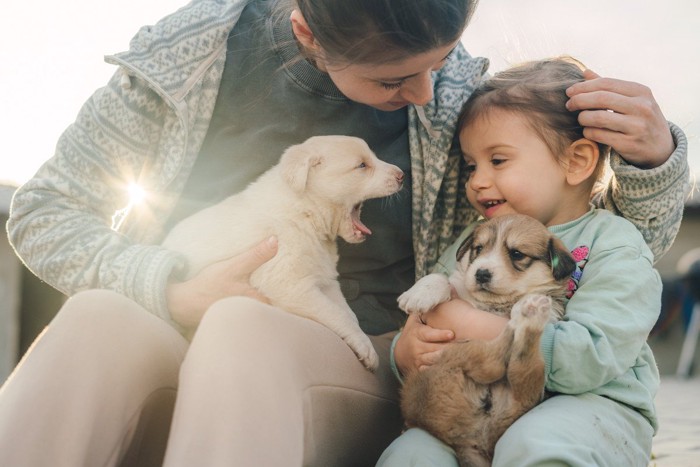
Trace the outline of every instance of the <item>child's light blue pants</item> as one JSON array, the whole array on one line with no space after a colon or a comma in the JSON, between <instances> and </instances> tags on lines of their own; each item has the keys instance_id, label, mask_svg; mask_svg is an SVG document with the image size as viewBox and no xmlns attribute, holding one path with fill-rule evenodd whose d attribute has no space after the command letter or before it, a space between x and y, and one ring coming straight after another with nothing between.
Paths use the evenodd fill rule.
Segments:
<instances>
[{"instance_id":1,"label":"child's light blue pants","mask_svg":"<svg viewBox=\"0 0 700 467\"><path fill-rule=\"evenodd\" d=\"M560 395L547 400L523 416L507 430L497 444L493 463L493 467L558 466L634 466L647 467L650 458L653 429L648 420L636 411L609 399L592 394L583 394L578 396ZM446 445L421 429L410 429L394 441L385 451L377 463L377 467L459 467L454 452Z\"/></svg>"}]
</instances>

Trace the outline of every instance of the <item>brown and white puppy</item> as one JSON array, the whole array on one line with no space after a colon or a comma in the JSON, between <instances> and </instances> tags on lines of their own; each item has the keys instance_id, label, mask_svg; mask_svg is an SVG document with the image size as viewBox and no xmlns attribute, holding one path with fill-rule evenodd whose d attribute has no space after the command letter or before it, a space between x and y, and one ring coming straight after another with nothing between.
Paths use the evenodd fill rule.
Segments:
<instances>
[{"instance_id":1,"label":"brown and white puppy","mask_svg":"<svg viewBox=\"0 0 700 467\"><path fill-rule=\"evenodd\" d=\"M423 428L452 447L456 453L461 466L490 466L496 441L512 423L544 398L544 363L539 348L540 336L546 324L563 316L565 295L569 278L575 267L575 261L565 246L538 221L523 215L509 215L493 219L478 226L458 249L456 271L448 278L441 274L432 274L423 278L399 298L400 307L410 313L425 313L438 304L450 299L451 291L478 308L511 318L505 330L495 340L456 342L447 346L439 360L424 371L415 371L407 377L402 392L401 407L407 426Z\"/></svg>"},{"instance_id":2,"label":"brown and white puppy","mask_svg":"<svg viewBox=\"0 0 700 467\"><path fill-rule=\"evenodd\" d=\"M367 368L374 371L378 364L378 357L368 337L360 329L357 318L343 297L337 278L337 236L352 244L362 242L371 232L360 220L361 203L368 199L392 195L402 188L404 174L399 168L378 159L362 139L344 136L316 136L287 149L278 163L241 192L228 198L185 219L174 227L162 244L166 248L181 252L188 262L187 279L206 266L244 252L260 241L273 235L278 236L279 252L251 275L250 282L276 306L292 313L312 319L326 326L343 338Z\"/></svg>"}]
</instances>

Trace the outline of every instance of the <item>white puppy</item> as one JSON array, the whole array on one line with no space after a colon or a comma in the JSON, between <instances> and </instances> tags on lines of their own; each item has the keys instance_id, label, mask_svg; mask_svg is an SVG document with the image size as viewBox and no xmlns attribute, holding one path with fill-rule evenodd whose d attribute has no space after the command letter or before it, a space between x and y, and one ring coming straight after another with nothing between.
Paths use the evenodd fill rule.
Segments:
<instances>
[{"instance_id":1,"label":"white puppy","mask_svg":"<svg viewBox=\"0 0 700 467\"><path fill-rule=\"evenodd\" d=\"M342 295L337 278L337 253L336 238L340 237L350 243L360 243L372 232L360 221L361 203L365 200L394 194L402 188L404 173L397 167L379 160L364 141L358 138L342 136L317 136L287 149L278 163L241 192L228 198L185 219L175 226L163 243L164 247L181 252L188 262L187 278L192 277L206 266L242 253L260 241L273 235L278 236L279 248L277 255L253 273L250 279L252 285L269 298L271 304L295 314L312 319L328 327L344 339L367 369L374 370L378 364L378 357L369 339L361 330L356 317Z\"/></svg>"}]
</instances>

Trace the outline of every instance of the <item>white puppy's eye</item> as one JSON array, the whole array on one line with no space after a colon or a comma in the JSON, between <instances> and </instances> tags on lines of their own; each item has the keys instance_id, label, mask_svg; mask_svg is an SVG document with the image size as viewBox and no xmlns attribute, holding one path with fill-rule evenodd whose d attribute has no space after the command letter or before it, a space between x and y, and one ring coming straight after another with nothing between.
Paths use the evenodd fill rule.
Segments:
<instances>
[{"instance_id":1,"label":"white puppy's eye","mask_svg":"<svg viewBox=\"0 0 700 467\"><path fill-rule=\"evenodd\" d=\"M361 169L363 169L367 167L366 163L365 162L361 162L356 168Z\"/></svg>"}]
</instances>

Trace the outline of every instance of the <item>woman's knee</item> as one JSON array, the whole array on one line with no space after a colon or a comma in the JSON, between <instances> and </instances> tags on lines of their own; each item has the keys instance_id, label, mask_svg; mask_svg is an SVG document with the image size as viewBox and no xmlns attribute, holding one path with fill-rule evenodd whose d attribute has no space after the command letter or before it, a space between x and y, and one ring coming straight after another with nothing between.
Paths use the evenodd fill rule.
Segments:
<instances>
[{"instance_id":1,"label":"woman's knee","mask_svg":"<svg viewBox=\"0 0 700 467\"><path fill-rule=\"evenodd\" d=\"M291 334L295 333L298 325L305 325L308 321L278 308L247 297L228 297L213 304L205 314L200 323L193 339L193 345L197 345L197 340L206 341L212 345L232 345L238 347L260 346L264 347L281 343Z\"/></svg>"},{"instance_id":2,"label":"woman's knee","mask_svg":"<svg viewBox=\"0 0 700 467\"><path fill-rule=\"evenodd\" d=\"M240 322L245 326L254 326L266 320L266 314L273 310L278 310L278 309L254 299L246 297L233 296L222 299L214 303L205 313L199 325L199 329L213 327L237 327Z\"/></svg>"},{"instance_id":3,"label":"woman's knee","mask_svg":"<svg viewBox=\"0 0 700 467\"><path fill-rule=\"evenodd\" d=\"M124 323L142 317L147 320L152 318L159 319L149 313L137 303L126 297L113 291L98 289L92 289L77 293L69 298L59 311L52 325L56 323L63 326L64 322L71 326L75 326L74 331L79 332L93 326L97 328L116 329L124 329Z\"/></svg>"},{"instance_id":4,"label":"woman's knee","mask_svg":"<svg viewBox=\"0 0 700 467\"><path fill-rule=\"evenodd\" d=\"M204 328L216 327L237 328L243 326L247 328L251 326L269 326L270 322L276 321L278 316L287 314L287 312L266 303L247 297L227 297L216 302L206 311L199 325L199 329Z\"/></svg>"},{"instance_id":5,"label":"woman's knee","mask_svg":"<svg viewBox=\"0 0 700 467\"><path fill-rule=\"evenodd\" d=\"M57 353L56 358L72 358L80 360L83 366L97 370L103 368L113 372L121 372L124 377L131 373L139 377L159 371L164 371L169 375L177 374L179 365L187 350L187 342L179 333L166 322L150 313L132 300L115 292L104 290L90 290L79 293L68 299L41 340L43 345L49 345Z\"/></svg>"}]
</instances>

